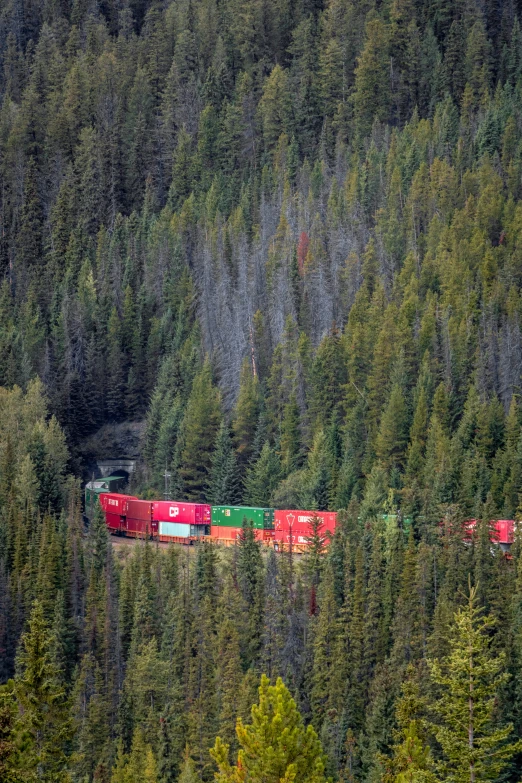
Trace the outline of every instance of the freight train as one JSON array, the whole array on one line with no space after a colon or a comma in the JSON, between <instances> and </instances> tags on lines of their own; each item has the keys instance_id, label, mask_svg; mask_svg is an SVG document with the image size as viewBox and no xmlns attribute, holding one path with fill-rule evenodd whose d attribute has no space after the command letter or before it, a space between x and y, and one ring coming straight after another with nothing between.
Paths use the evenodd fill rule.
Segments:
<instances>
[{"instance_id":1,"label":"freight train","mask_svg":"<svg viewBox=\"0 0 522 783\"><path fill-rule=\"evenodd\" d=\"M86 485L85 508L87 516L92 515L93 501L99 502L110 534L184 544L205 540L230 546L239 539L244 522L251 527L257 540L277 550L291 546L297 552L305 551L310 541L312 516L320 520L319 532L329 540L335 532L338 516L335 512L296 510L221 505L213 506L207 504L165 500L142 500L137 497L107 490L107 483L119 489L115 476ZM490 538L506 555L510 552L517 523L513 520L495 520L490 523ZM463 541L468 542L473 538L478 521L471 519L463 523ZM403 519L402 524L406 531L411 525L411 519ZM383 520L389 521L396 516L384 515Z\"/></svg>"},{"instance_id":2,"label":"freight train","mask_svg":"<svg viewBox=\"0 0 522 783\"><path fill-rule=\"evenodd\" d=\"M319 531L328 541L335 532L337 514L333 512L302 510L283 510L240 506L219 506L181 501L142 500L130 495L103 490L96 494L110 534L184 544L205 540L232 546L239 538L244 524L252 528L256 540L276 549L292 546L295 551L303 551L307 547L312 528L310 522L314 516L320 520ZM89 485L89 498L86 491L86 515L91 515L93 487Z\"/></svg>"}]
</instances>

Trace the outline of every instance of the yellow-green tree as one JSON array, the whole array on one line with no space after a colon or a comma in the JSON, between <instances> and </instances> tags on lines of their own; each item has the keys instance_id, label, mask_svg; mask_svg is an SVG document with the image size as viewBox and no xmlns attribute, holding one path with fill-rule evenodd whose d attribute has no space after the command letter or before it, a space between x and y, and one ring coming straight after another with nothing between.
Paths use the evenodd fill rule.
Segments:
<instances>
[{"instance_id":1,"label":"yellow-green tree","mask_svg":"<svg viewBox=\"0 0 522 783\"><path fill-rule=\"evenodd\" d=\"M218 737L211 754L218 766L217 783L246 783L246 781L261 780L265 783L326 783L325 770L326 761L319 738L311 725L305 728L302 718L292 697L280 677L274 686L264 674L259 689L259 704L252 706L252 724L245 725L239 717L236 730L240 747L236 765L231 765L229 758L229 746Z\"/></svg>"},{"instance_id":2,"label":"yellow-green tree","mask_svg":"<svg viewBox=\"0 0 522 783\"><path fill-rule=\"evenodd\" d=\"M124 753L122 743L119 744L116 762L112 772L111 783L158 783L157 764L151 746L145 742L142 732L139 729L134 732L131 749L128 754Z\"/></svg>"},{"instance_id":3,"label":"yellow-green tree","mask_svg":"<svg viewBox=\"0 0 522 783\"><path fill-rule=\"evenodd\" d=\"M449 654L442 661L428 660L432 680L440 689L440 697L435 706L440 720L434 727L434 733L442 749L442 759L438 766L440 779L448 783L478 783L498 779L514 755L522 750L522 740L510 741L513 730L511 722L503 725L496 711L497 695L500 688L509 678L506 668L505 653L491 649L491 633L495 623L493 616L484 616L477 599L477 586L470 586L466 602L454 615L451 631Z\"/></svg>"}]
</instances>

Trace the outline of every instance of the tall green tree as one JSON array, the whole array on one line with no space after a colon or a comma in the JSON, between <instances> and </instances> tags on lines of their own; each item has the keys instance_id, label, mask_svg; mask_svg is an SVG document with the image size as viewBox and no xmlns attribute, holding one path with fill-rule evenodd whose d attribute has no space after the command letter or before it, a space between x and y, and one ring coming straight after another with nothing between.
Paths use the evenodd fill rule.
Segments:
<instances>
[{"instance_id":1,"label":"tall green tree","mask_svg":"<svg viewBox=\"0 0 522 783\"><path fill-rule=\"evenodd\" d=\"M183 446L181 454L182 466L180 471L184 484L187 497L193 500L203 500L211 471L212 453L220 422L220 396L218 390L213 384L210 364L208 359L195 377L183 420Z\"/></svg>"},{"instance_id":2,"label":"tall green tree","mask_svg":"<svg viewBox=\"0 0 522 783\"><path fill-rule=\"evenodd\" d=\"M241 747L238 753L237 765L231 765L229 758L229 747L218 737L211 753L218 767L217 779L219 783L238 782L247 778L262 779L270 783L300 779L304 783L322 783L326 780L325 773L326 760L316 733L312 726L305 728L297 707L288 690L279 677L274 687L264 675L259 690L259 704L252 706L252 724L245 724L238 718L237 733Z\"/></svg>"},{"instance_id":3,"label":"tall green tree","mask_svg":"<svg viewBox=\"0 0 522 783\"><path fill-rule=\"evenodd\" d=\"M40 601L35 601L32 608L27 630L22 637L20 649L17 660L18 673L15 682L15 692L22 714L20 725L21 736L24 738L23 767L29 775L37 775L40 780L50 783L66 782L69 778L68 769L67 748L72 736L72 725L65 690L59 679L59 673L52 661L53 636L45 619L43 606Z\"/></svg>"},{"instance_id":4,"label":"tall green tree","mask_svg":"<svg viewBox=\"0 0 522 783\"><path fill-rule=\"evenodd\" d=\"M484 615L477 601L477 588L470 585L464 606L455 611L452 624L448 655L440 661L428 660L432 680L442 690L436 708L441 723L434 726L434 733L442 749L443 758L438 765L439 773L444 781L486 781L498 777L507 766L514 755L522 749L522 740L512 740L513 725L509 723L503 725L500 716L496 716L496 701L499 688L507 681L505 654L491 649L490 634L496 622L491 615Z\"/></svg>"}]
</instances>

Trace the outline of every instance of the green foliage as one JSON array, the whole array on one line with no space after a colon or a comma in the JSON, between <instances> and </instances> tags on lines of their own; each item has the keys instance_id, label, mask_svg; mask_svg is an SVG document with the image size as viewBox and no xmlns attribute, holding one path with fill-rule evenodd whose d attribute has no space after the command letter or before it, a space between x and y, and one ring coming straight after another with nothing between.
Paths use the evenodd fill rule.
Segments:
<instances>
[{"instance_id":1,"label":"green foliage","mask_svg":"<svg viewBox=\"0 0 522 783\"><path fill-rule=\"evenodd\" d=\"M183 423L183 448L181 454L182 465L180 473L185 485L185 493L190 500L203 500L206 487L211 469L212 449L220 422L220 399L218 390L213 386L210 365L207 361L195 378L190 396L188 400Z\"/></svg>"},{"instance_id":2,"label":"green foliage","mask_svg":"<svg viewBox=\"0 0 522 783\"><path fill-rule=\"evenodd\" d=\"M22 712L19 731L24 744L21 762L23 769L30 774L37 774L42 781L68 781L66 747L72 735L72 730L65 690L59 681L58 671L52 661L51 652L53 638L45 621L42 603L35 601L30 615L28 629L22 636L20 649L17 661L19 672L15 680L15 693Z\"/></svg>"},{"instance_id":3,"label":"green foliage","mask_svg":"<svg viewBox=\"0 0 522 783\"><path fill-rule=\"evenodd\" d=\"M280 476L280 462L277 454L268 441L265 441L258 458L249 468L245 478L245 484L243 501L248 505L258 507L267 507L270 503L271 496L278 484Z\"/></svg>"},{"instance_id":4,"label":"green foliage","mask_svg":"<svg viewBox=\"0 0 522 783\"><path fill-rule=\"evenodd\" d=\"M509 741L513 731L513 724L503 724L495 714L498 690L507 679L504 656L491 650L488 635L494 625L494 618L483 614L482 610L477 604L477 588L470 585L466 603L454 615L449 644L449 654L441 661L429 661L430 671L435 683L444 690L435 708L440 718L440 724L435 726L435 735L442 748L443 758L439 765L444 780L490 780L498 777L522 746L522 740Z\"/></svg>"},{"instance_id":5,"label":"green foliage","mask_svg":"<svg viewBox=\"0 0 522 783\"><path fill-rule=\"evenodd\" d=\"M208 751L217 733L236 753L235 718L247 718L260 672L284 678L306 722L312 722L323 744L327 774L342 780L375 783L384 775L425 781L432 773L428 744L444 778L466 777L464 739L443 709L460 688L426 682L426 713L439 703L439 744L416 712L402 718L409 695L397 696L410 662L422 673L427 659L439 661L441 676L458 680L458 644L449 632L470 572L479 584L476 601L497 623L485 631L483 696L477 708L484 748L513 723L484 777L515 782L519 753L497 774L494 767L522 733L519 541L506 559L490 542L490 519L521 515L522 440L518 404L522 330L520 90L522 40L517 3L302 1L192 0L188 2L5 2L0 21L0 680L16 679L0 700L0 778L70 777L79 783L108 783L121 740L117 774L175 783L179 774L211 780L214 770ZM173 497L311 509L346 509L327 553L316 538L306 559L273 552L266 563L250 530L225 554L200 546L195 557L142 546L113 549L99 514L84 531L76 475L115 439L133 449L144 421L143 465L132 491L157 497L168 469ZM49 675L36 700L22 693L24 644L35 599L41 607L42 665ZM476 517L474 541L463 543L460 524Z\"/></svg>"},{"instance_id":6,"label":"green foliage","mask_svg":"<svg viewBox=\"0 0 522 783\"><path fill-rule=\"evenodd\" d=\"M237 728L238 739L241 746L236 767L231 765L229 759L229 747L218 737L211 754L218 766L219 771L216 778L221 783L245 780L249 778L265 780L269 783L290 782L297 779L307 783L325 781L325 760L319 739L311 726L305 728L295 703L280 677L275 686L271 686L267 677L263 675L259 689L259 704L252 707L252 724L245 724L239 718Z\"/></svg>"},{"instance_id":7,"label":"green foliage","mask_svg":"<svg viewBox=\"0 0 522 783\"><path fill-rule=\"evenodd\" d=\"M138 783L138 781L143 781L143 783L157 783L158 779L156 761L151 746L146 743L140 731L137 729L133 736L131 749L129 753L125 754L121 745L119 746L115 764L110 779L111 783Z\"/></svg>"},{"instance_id":8,"label":"green foliage","mask_svg":"<svg viewBox=\"0 0 522 783\"><path fill-rule=\"evenodd\" d=\"M226 504L238 504L241 499L241 490L238 465L235 453L233 449L229 429L225 421L222 421L216 438L214 451L211 458L212 462L206 495L207 501L215 505Z\"/></svg>"}]
</instances>

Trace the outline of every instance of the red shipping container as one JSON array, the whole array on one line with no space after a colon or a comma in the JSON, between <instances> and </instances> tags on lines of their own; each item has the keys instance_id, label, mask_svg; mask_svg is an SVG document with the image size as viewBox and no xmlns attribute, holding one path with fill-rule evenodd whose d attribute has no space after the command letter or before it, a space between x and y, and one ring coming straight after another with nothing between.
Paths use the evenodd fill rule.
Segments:
<instances>
[{"instance_id":1,"label":"red shipping container","mask_svg":"<svg viewBox=\"0 0 522 783\"><path fill-rule=\"evenodd\" d=\"M217 539L238 540L241 533L241 528L235 527L217 526L211 525L211 537Z\"/></svg>"},{"instance_id":2,"label":"red shipping container","mask_svg":"<svg viewBox=\"0 0 522 783\"><path fill-rule=\"evenodd\" d=\"M509 545L513 544L514 538L514 530L515 522L512 520L497 520L494 524L498 539L498 543L503 544Z\"/></svg>"},{"instance_id":3,"label":"red shipping container","mask_svg":"<svg viewBox=\"0 0 522 783\"><path fill-rule=\"evenodd\" d=\"M128 498L124 505L124 515L136 520L150 521L152 517L152 501L139 500L132 498Z\"/></svg>"},{"instance_id":4,"label":"red shipping container","mask_svg":"<svg viewBox=\"0 0 522 783\"><path fill-rule=\"evenodd\" d=\"M274 538L275 543L285 544L287 546L291 544L294 546L305 547L309 545L309 532L301 533L292 530L292 534L287 531L276 531Z\"/></svg>"},{"instance_id":5,"label":"red shipping container","mask_svg":"<svg viewBox=\"0 0 522 783\"><path fill-rule=\"evenodd\" d=\"M183 524L200 525L210 525L211 521L211 505L203 504L190 503L182 501L154 501L152 513L153 519L162 522L174 522Z\"/></svg>"},{"instance_id":6,"label":"red shipping container","mask_svg":"<svg viewBox=\"0 0 522 783\"><path fill-rule=\"evenodd\" d=\"M123 527L122 520L120 515L108 512L105 512L105 519L107 528L111 531L120 531Z\"/></svg>"},{"instance_id":7,"label":"red shipping container","mask_svg":"<svg viewBox=\"0 0 522 783\"><path fill-rule=\"evenodd\" d=\"M124 529L126 535L138 538L147 538L151 533L151 521L149 520L138 519L130 517L126 517Z\"/></svg>"},{"instance_id":8,"label":"red shipping container","mask_svg":"<svg viewBox=\"0 0 522 783\"><path fill-rule=\"evenodd\" d=\"M234 540L239 541L242 531L242 527L211 526L211 537L214 538L224 540ZM264 542L273 539L273 530L253 529L255 541Z\"/></svg>"},{"instance_id":9,"label":"red shipping container","mask_svg":"<svg viewBox=\"0 0 522 783\"><path fill-rule=\"evenodd\" d=\"M284 541L289 541L290 531L293 536L297 536L304 540L300 543L306 543L305 538L309 537L311 532L310 521L313 516L317 516L322 520L321 531L323 534L327 532L333 535L336 525L336 513L332 512L301 510L276 510L274 516L275 540Z\"/></svg>"},{"instance_id":10,"label":"red shipping container","mask_svg":"<svg viewBox=\"0 0 522 783\"><path fill-rule=\"evenodd\" d=\"M134 496L117 493L101 493L99 497L101 506L104 512L115 514L122 516L124 513L125 503L130 499L134 499Z\"/></svg>"}]
</instances>

